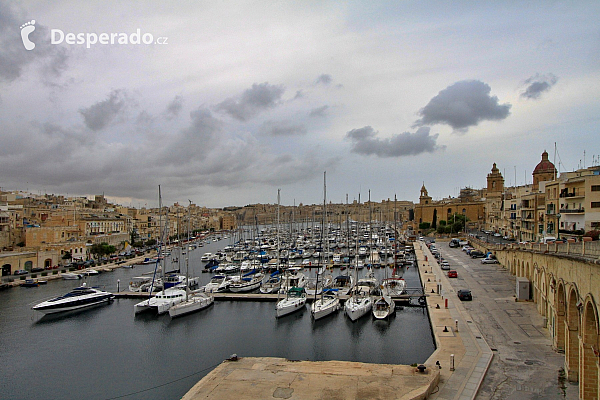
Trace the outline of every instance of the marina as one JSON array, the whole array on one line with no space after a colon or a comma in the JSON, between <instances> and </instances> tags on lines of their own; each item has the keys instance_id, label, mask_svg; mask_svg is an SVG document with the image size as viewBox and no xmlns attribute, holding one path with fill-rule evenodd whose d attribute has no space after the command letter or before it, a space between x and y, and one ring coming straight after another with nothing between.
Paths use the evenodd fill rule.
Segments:
<instances>
[{"instance_id":1,"label":"marina","mask_svg":"<svg viewBox=\"0 0 600 400\"><path fill-rule=\"evenodd\" d=\"M82 280L56 280L43 287L26 289L17 287L3 293L0 328L3 333L2 360L1 371L7 386L3 399L36 399L42 393L49 398L77 398L106 399L148 389L145 393L126 398L153 399L180 398L201 378L233 353L246 357L281 357L292 360L328 361L335 360L371 363L410 364L424 361L435 349L427 313L422 307L405 307L388 321L376 321L366 317L353 322L340 311L313 322L308 305L301 311L279 318L274 317L277 294L265 295L258 293L215 293L215 304L196 313L172 319L169 315L145 313L134 316L134 305L143 298L127 298L117 287L125 289L131 278L154 270L154 266L150 264L116 270L82 278L90 286L97 286L116 295L112 304L91 308L85 311L43 316L30 308L47 298L57 297L82 284ZM201 273L205 263L200 260L204 252L216 253L232 243L229 237L188 252L191 269L190 276L199 276L201 288L215 275ZM421 287L417 268L409 268L402 271L408 287ZM35 387L23 387L19 378L23 377L44 376L43 380ZM308 277L314 277L318 269L304 269ZM333 275L346 273L336 266ZM129 368L133 359L141 368ZM378 268L374 273L383 276L384 268ZM266 301L235 301L240 298ZM64 365L77 366L66 371ZM366 269L351 272L363 274ZM177 257L176 249L170 257ZM167 263L167 270L175 266ZM149 296L143 293L134 296Z\"/></svg>"}]
</instances>

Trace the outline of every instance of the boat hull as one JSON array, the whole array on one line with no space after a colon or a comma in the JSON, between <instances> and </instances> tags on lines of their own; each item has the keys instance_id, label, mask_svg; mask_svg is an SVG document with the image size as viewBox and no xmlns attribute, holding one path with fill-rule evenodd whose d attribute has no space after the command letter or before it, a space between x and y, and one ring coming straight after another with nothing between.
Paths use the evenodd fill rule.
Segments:
<instances>
[{"instance_id":1,"label":"boat hull","mask_svg":"<svg viewBox=\"0 0 600 400\"><path fill-rule=\"evenodd\" d=\"M214 298L211 296L194 296L185 301L173 306L169 310L169 316L172 318L180 317L186 315L205 309L211 306L214 302Z\"/></svg>"},{"instance_id":2,"label":"boat hull","mask_svg":"<svg viewBox=\"0 0 600 400\"><path fill-rule=\"evenodd\" d=\"M372 303L371 299L367 297L359 300L352 297L346 301L344 306L346 315L353 321L355 321L360 318L368 314L372 309Z\"/></svg>"},{"instance_id":3,"label":"boat hull","mask_svg":"<svg viewBox=\"0 0 600 400\"><path fill-rule=\"evenodd\" d=\"M340 309L340 305L339 298L336 296L324 296L323 298L316 301L312 303L311 308L311 313L314 319L317 320L332 314Z\"/></svg>"},{"instance_id":4,"label":"boat hull","mask_svg":"<svg viewBox=\"0 0 600 400\"><path fill-rule=\"evenodd\" d=\"M287 299L282 300L277 304L276 311L276 317L279 318L284 316L304 309L306 302L306 298L304 298L291 300Z\"/></svg>"},{"instance_id":5,"label":"boat hull","mask_svg":"<svg viewBox=\"0 0 600 400\"><path fill-rule=\"evenodd\" d=\"M108 293L105 295L87 299L79 299L75 301L68 303L47 305L43 304L49 302L44 302L32 308L35 310L41 312L44 314L51 314L69 311L78 310L85 308L94 306L105 303L108 304L114 299L114 295Z\"/></svg>"}]
</instances>

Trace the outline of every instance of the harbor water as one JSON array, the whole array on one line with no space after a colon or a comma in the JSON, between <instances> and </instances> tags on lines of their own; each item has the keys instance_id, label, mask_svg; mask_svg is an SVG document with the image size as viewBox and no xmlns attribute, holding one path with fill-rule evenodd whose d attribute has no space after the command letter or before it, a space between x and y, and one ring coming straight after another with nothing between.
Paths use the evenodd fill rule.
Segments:
<instances>
[{"instance_id":1,"label":"harbor water","mask_svg":"<svg viewBox=\"0 0 600 400\"><path fill-rule=\"evenodd\" d=\"M140 314L134 317L133 306L140 299L117 299L111 304L65 315L45 316L31 310L32 306L44 300L66 293L83 281L57 280L36 288L14 288L0 293L0 382L2 399L178 399L217 365L234 353L241 357L281 357L293 360L340 360L373 363L409 364L424 362L434 350L434 342L426 310L420 307L403 307L388 321L375 321L370 317L365 317L353 323L341 312L317 321L312 320L309 309L279 319L275 319L275 302L217 301L211 308L173 320L167 315ZM87 278L87 284L115 292L120 280L120 290L126 290L131 278L154 269L152 265L118 269ZM223 239L188 252L191 272L206 284L212 275L202 272L201 255L206 252L214 253L229 243ZM407 287L420 287L420 282L416 268L403 269ZM377 269L376 274L383 276L384 269Z\"/></svg>"}]
</instances>

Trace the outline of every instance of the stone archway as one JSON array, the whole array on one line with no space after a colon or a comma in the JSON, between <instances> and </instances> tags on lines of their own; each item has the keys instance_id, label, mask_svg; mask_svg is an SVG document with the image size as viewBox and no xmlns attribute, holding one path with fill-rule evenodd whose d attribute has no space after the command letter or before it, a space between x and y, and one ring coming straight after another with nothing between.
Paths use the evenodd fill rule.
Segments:
<instances>
[{"instance_id":1,"label":"stone archway","mask_svg":"<svg viewBox=\"0 0 600 400\"><path fill-rule=\"evenodd\" d=\"M529 262L528 261L525 265L524 274L523 276L527 278L529 280L531 280L531 278Z\"/></svg>"},{"instance_id":2,"label":"stone archway","mask_svg":"<svg viewBox=\"0 0 600 400\"><path fill-rule=\"evenodd\" d=\"M579 296L576 287L573 286L568 293L567 300L565 334L565 369L567 373L568 380L572 382L577 382L579 378L579 311L577 305L579 301Z\"/></svg>"},{"instance_id":3,"label":"stone archway","mask_svg":"<svg viewBox=\"0 0 600 400\"><path fill-rule=\"evenodd\" d=\"M535 268L534 271L534 275L532 283L533 287L533 297L534 303L539 305L540 299L540 276L541 270L540 272L539 268Z\"/></svg>"},{"instance_id":4,"label":"stone archway","mask_svg":"<svg viewBox=\"0 0 600 400\"><path fill-rule=\"evenodd\" d=\"M580 343L580 372L579 397L583 400L594 400L598 399L598 356L600 353L598 335L598 317L595 305L590 295L585 302L583 313L582 340Z\"/></svg>"},{"instance_id":5,"label":"stone archway","mask_svg":"<svg viewBox=\"0 0 600 400\"><path fill-rule=\"evenodd\" d=\"M11 264L6 264L2 265L2 276L7 276L11 274Z\"/></svg>"},{"instance_id":6,"label":"stone archway","mask_svg":"<svg viewBox=\"0 0 600 400\"><path fill-rule=\"evenodd\" d=\"M540 288L539 294L540 292L538 307L538 311L542 317L546 317L547 303L547 294L548 296L547 287L547 277L545 269L541 269L540 280L539 278Z\"/></svg>"},{"instance_id":7,"label":"stone archway","mask_svg":"<svg viewBox=\"0 0 600 400\"><path fill-rule=\"evenodd\" d=\"M556 290L555 303L556 317L553 325L554 329L554 345L557 351L561 352L565 352L565 344L566 316L566 291L562 281L559 281Z\"/></svg>"},{"instance_id":8,"label":"stone archway","mask_svg":"<svg viewBox=\"0 0 600 400\"><path fill-rule=\"evenodd\" d=\"M44 262L44 268L47 269L52 267L52 259L45 259Z\"/></svg>"}]
</instances>

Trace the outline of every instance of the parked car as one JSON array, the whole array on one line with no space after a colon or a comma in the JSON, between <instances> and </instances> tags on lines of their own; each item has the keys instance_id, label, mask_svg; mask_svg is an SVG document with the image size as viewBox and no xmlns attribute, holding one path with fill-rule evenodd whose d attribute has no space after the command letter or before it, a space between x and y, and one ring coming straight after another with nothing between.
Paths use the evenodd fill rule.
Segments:
<instances>
[{"instance_id":1,"label":"parked car","mask_svg":"<svg viewBox=\"0 0 600 400\"><path fill-rule=\"evenodd\" d=\"M450 266L448 262L446 261L442 261L440 267L443 270L450 270Z\"/></svg>"},{"instance_id":2,"label":"parked car","mask_svg":"<svg viewBox=\"0 0 600 400\"><path fill-rule=\"evenodd\" d=\"M482 252L478 250L472 250L470 253L471 258L484 258L486 256L485 253Z\"/></svg>"},{"instance_id":3,"label":"parked car","mask_svg":"<svg viewBox=\"0 0 600 400\"><path fill-rule=\"evenodd\" d=\"M470 290L466 289L459 289L457 293L458 296L461 301L468 301L472 300L472 295Z\"/></svg>"},{"instance_id":4,"label":"parked car","mask_svg":"<svg viewBox=\"0 0 600 400\"><path fill-rule=\"evenodd\" d=\"M457 272L456 270L449 270L447 274L448 278L456 278L458 277Z\"/></svg>"},{"instance_id":5,"label":"parked car","mask_svg":"<svg viewBox=\"0 0 600 400\"><path fill-rule=\"evenodd\" d=\"M27 270L16 270L14 273L14 275L25 275L29 273Z\"/></svg>"},{"instance_id":6,"label":"parked car","mask_svg":"<svg viewBox=\"0 0 600 400\"><path fill-rule=\"evenodd\" d=\"M33 269L32 267L31 272L35 273L39 272L43 272L44 270L44 268L38 267L34 268Z\"/></svg>"},{"instance_id":7,"label":"parked car","mask_svg":"<svg viewBox=\"0 0 600 400\"><path fill-rule=\"evenodd\" d=\"M499 262L496 258L488 257L484 258L481 261L482 264L498 264Z\"/></svg>"}]
</instances>

